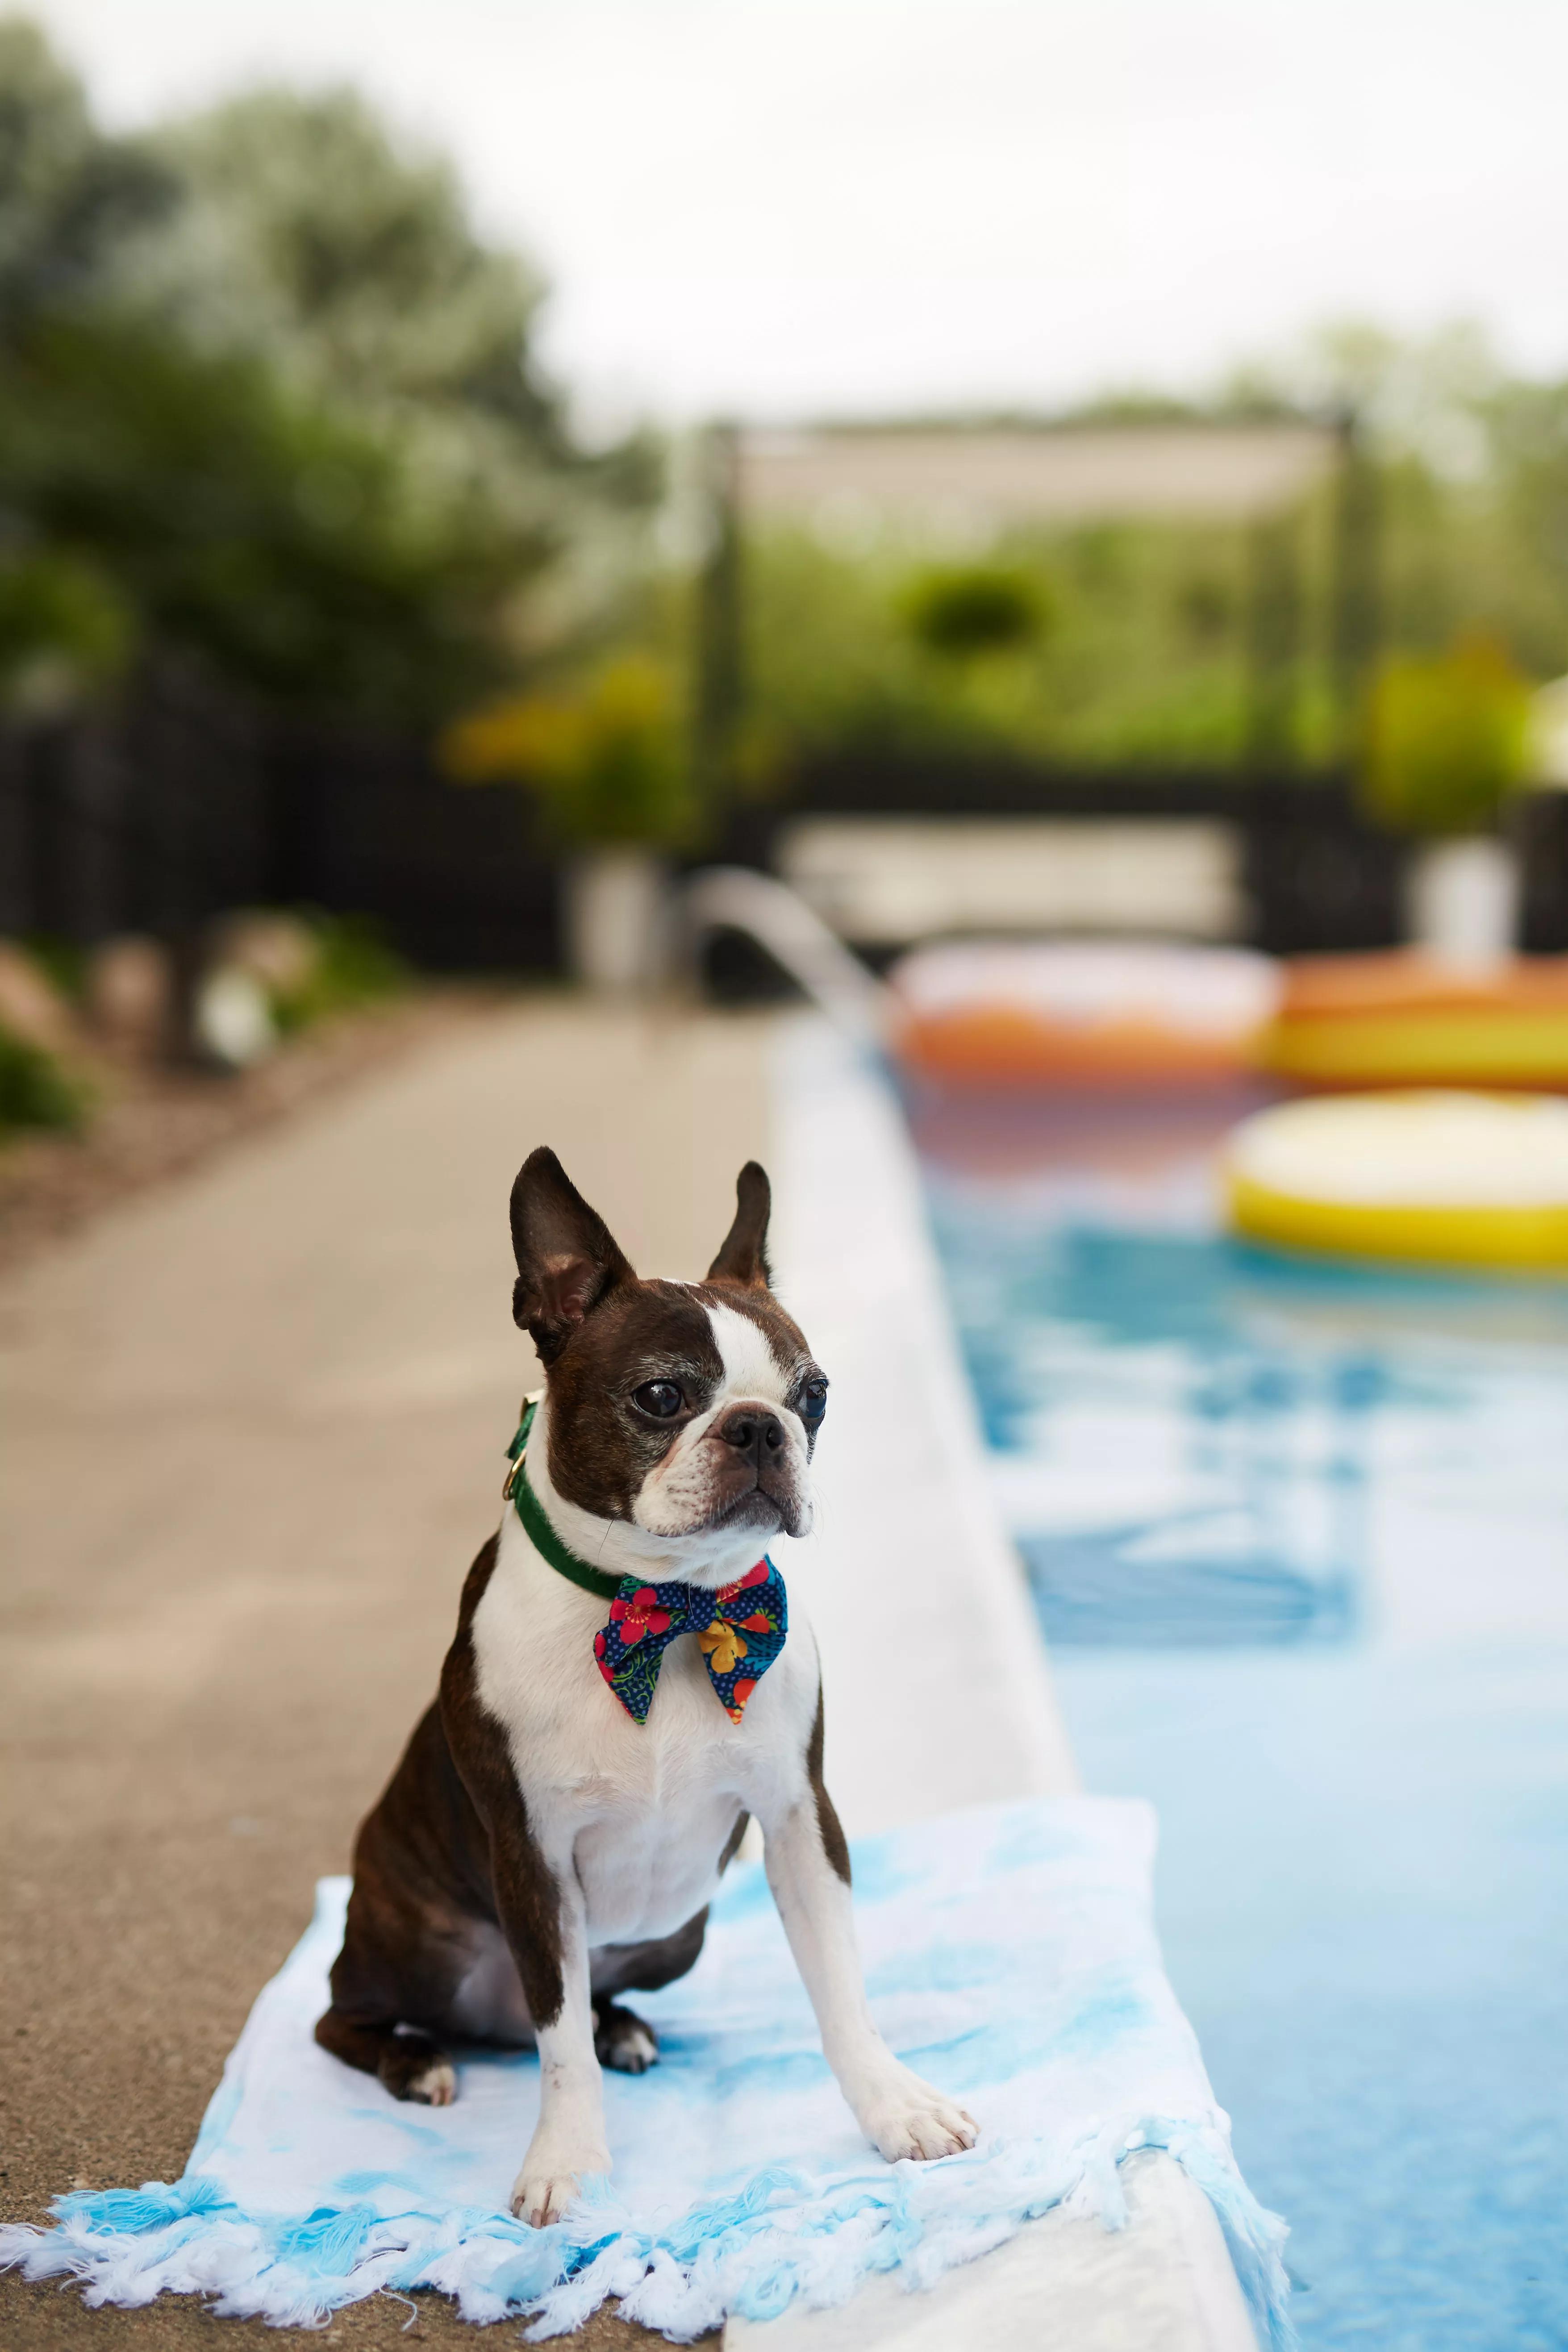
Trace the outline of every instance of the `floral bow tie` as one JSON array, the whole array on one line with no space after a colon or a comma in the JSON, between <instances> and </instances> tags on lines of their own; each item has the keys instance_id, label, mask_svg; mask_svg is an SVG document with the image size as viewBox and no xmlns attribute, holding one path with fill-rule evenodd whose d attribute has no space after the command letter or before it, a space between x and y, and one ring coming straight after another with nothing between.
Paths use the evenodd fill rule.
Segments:
<instances>
[{"instance_id":1,"label":"floral bow tie","mask_svg":"<svg viewBox=\"0 0 1568 2352\"><path fill-rule=\"evenodd\" d=\"M645 1723L651 1706L665 1648L683 1633L695 1631L715 1693L733 1721L739 1723L757 1683L784 1646L787 1631L786 1591L777 1570L765 1557L738 1580L711 1592L678 1580L645 1585L627 1576L611 1604L609 1622L595 1636L595 1655L605 1680L636 1722Z\"/></svg>"}]
</instances>

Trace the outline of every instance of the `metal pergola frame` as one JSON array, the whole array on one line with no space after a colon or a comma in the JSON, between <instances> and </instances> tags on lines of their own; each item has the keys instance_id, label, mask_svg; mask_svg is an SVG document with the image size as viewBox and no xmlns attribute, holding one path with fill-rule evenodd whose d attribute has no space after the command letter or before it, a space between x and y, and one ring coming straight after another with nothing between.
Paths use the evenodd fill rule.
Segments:
<instances>
[{"instance_id":1,"label":"metal pergola frame","mask_svg":"<svg viewBox=\"0 0 1568 2352\"><path fill-rule=\"evenodd\" d=\"M715 424L701 436L700 478L706 546L698 591L696 745L703 782L719 790L731 775L745 705L743 540L752 517L814 517L846 502L938 532L959 518L980 539L1016 523L1209 520L1240 525L1247 534L1249 590L1244 627L1248 685L1247 770L1276 775L1291 768L1291 719L1301 653L1303 595L1296 518L1304 499L1329 481L1335 485L1329 658L1343 745L1349 751L1380 632L1378 485L1351 415L1231 421L1153 418L1059 423L913 421L781 428Z\"/></svg>"}]
</instances>

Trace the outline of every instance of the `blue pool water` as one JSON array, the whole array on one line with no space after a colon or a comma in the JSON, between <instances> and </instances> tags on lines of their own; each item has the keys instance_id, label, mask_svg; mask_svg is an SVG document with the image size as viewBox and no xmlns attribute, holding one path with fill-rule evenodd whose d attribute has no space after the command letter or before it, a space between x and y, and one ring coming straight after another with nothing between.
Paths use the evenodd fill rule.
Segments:
<instances>
[{"instance_id":1,"label":"blue pool water","mask_svg":"<svg viewBox=\"0 0 1568 2352\"><path fill-rule=\"evenodd\" d=\"M1158 1118L1107 1135L925 1133L929 1199L1003 1503L1025 1555L1087 1785L1154 1799L1163 1822L1158 1900L1169 1970L1198 2032L1250 2185L1291 2222L1296 2322L1307 2347L1374 2346L1402 2352L1543 2352L1568 2345L1568 1293L1315 1265L1233 1245L1215 1233L1204 1136L1163 1134Z\"/></svg>"}]
</instances>

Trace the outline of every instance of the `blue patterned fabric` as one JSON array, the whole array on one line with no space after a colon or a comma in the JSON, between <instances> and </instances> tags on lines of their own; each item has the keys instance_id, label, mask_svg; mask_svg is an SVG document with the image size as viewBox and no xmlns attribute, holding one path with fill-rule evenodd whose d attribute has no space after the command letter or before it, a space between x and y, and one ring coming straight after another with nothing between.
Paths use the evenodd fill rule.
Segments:
<instances>
[{"instance_id":1,"label":"blue patterned fabric","mask_svg":"<svg viewBox=\"0 0 1568 2352\"><path fill-rule=\"evenodd\" d=\"M595 1637L595 1657L609 1687L637 1722L646 1723L657 1685L663 1651L681 1633L695 1632L714 1690L732 1720L739 1724L756 1684L784 1648L787 1633L787 1601L784 1580L766 1557L739 1580L712 1592L676 1580L647 1585L626 1576L611 1607L609 1622Z\"/></svg>"},{"instance_id":2,"label":"blue patterned fabric","mask_svg":"<svg viewBox=\"0 0 1568 2352\"><path fill-rule=\"evenodd\" d=\"M314 1927L256 2004L180 2182L65 2195L49 2231L0 2224L0 2257L34 2277L79 2278L90 2303L142 2306L162 2292L201 2294L217 2313L307 2327L378 2292L448 2294L474 2323L531 2321L531 2341L566 2335L612 2295L625 2316L686 2344L738 2313L752 2319L843 2303L868 2278L919 2291L1057 2206L1121 2227L1129 2219L1118 2167L1134 2149L1165 2149L1211 2200L1267 2352L1290 2346L1279 2222L1258 2208L1237 2172L1193 2034L1164 1977L1151 1910L1153 1816L1139 1803L1074 1796L962 1811L852 1844L857 1930L871 2010L895 2054L968 2106L983 2126L976 2148L938 2162L886 2164L863 2140L823 2059L818 2031L760 1863L732 1862L714 1899L702 1955L688 1975L636 2002L661 2038L659 2062L643 2075L606 2074L603 2092L613 2175L590 2179L565 2221L535 2231L508 2211L509 2190L540 2112L537 2054L472 2045L459 2054L455 2105L409 2107L313 2042L342 1935L349 1881L323 1881ZM939 2315L910 2315L929 2343L942 2335Z\"/></svg>"}]
</instances>

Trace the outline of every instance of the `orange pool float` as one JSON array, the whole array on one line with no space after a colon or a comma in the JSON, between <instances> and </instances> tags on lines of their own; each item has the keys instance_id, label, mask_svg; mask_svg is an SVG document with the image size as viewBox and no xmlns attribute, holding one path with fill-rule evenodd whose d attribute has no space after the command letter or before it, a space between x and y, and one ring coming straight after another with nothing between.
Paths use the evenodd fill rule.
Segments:
<instances>
[{"instance_id":1,"label":"orange pool float","mask_svg":"<svg viewBox=\"0 0 1568 2352\"><path fill-rule=\"evenodd\" d=\"M1447 965L1412 950L1367 956L1302 959L1288 966L1283 999L1263 1045L1263 1060L1270 1072L1301 1086L1339 1088L1437 1086L1568 1090L1568 957L1514 959L1494 968Z\"/></svg>"},{"instance_id":2,"label":"orange pool float","mask_svg":"<svg viewBox=\"0 0 1568 2352\"><path fill-rule=\"evenodd\" d=\"M1057 1087L1100 1089L1182 1089L1230 1081L1255 1067L1282 988L1278 965L1246 950L1100 942L952 941L924 947L905 957L889 976L894 1008L894 1048L906 1068L945 1085L1004 1091Z\"/></svg>"}]
</instances>

